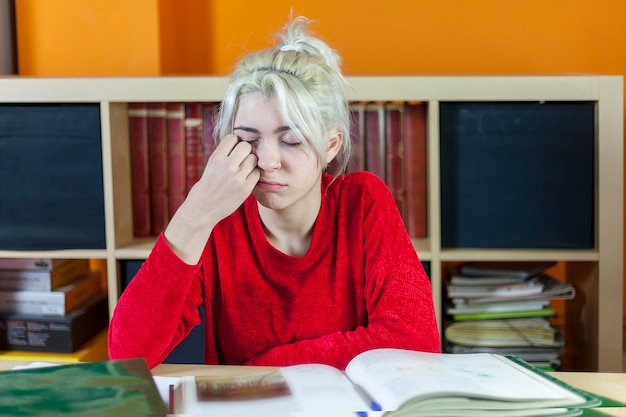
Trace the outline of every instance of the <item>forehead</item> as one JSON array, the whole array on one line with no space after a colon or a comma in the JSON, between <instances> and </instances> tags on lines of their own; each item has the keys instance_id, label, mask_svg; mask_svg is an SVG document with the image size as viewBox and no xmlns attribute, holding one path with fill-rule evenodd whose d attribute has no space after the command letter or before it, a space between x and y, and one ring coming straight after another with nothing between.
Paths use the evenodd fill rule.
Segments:
<instances>
[{"instance_id":1,"label":"forehead","mask_svg":"<svg viewBox=\"0 0 626 417\"><path fill-rule=\"evenodd\" d=\"M275 123L284 123L285 118L280 108L278 100L275 96L267 97L259 92L253 92L241 96L234 117L236 124L241 122L248 123L262 123L266 124Z\"/></svg>"}]
</instances>

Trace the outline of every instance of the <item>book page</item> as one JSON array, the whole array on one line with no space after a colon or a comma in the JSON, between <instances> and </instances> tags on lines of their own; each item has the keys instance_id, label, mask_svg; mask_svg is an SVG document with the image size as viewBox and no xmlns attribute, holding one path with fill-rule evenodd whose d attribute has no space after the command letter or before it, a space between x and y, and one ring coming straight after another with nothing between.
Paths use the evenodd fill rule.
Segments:
<instances>
[{"instance_id":1,"label":"book page","mask_svg":"<svg viewBox=\"0 0 626 417\"><path fill-rule=\"evenodd\" d=\"M369 411L368 404L342 372L330 366L313 364L286 367L275 370L254 370L250 374L229 376L183 377L175 392L174 402L176 414L195 415L226 415L233 417L254 415L256 417L287 415L291 413L317 411Z\"/></svg>"},{"instance_id":2,"label":"book page","mask_svg":"<svg viewBox=\"0 0 626 417\"><path fill-rule=\"evenodd\" d=\"M395 410L410 400L431 398L440 396L451 397L468 397L480 399L501 399L517 401L513 404L507 404L505 408L518 407L523 408L531 402L543 401L545 406L560 406L586 403L585 399L553 382L518 365L501 356L481 353L475 354L436 354L396 349L378 349L360 354L347 366L346 373L353 382L361 385L376 398L384 410Z\"/></svg>"}]
</instances>

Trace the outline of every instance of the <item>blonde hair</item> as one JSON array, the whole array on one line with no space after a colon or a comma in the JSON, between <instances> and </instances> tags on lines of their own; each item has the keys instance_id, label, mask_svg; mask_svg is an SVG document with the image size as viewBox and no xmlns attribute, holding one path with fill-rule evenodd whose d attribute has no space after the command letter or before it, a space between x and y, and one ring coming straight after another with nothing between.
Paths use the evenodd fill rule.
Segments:
<instances>
[{"instance_id":1,"label":"blonde hair","mask_svg":"<svg viewBox=\"0 0 626 417\"><path fill-rule=\"evenodd\" d=\"M323 41L308 34L305 29L312 22L306 18L301 16L294 19L285 26L283 33L278 34L279 41L275 47L258 51L245 56L239 63L230 77L230 81L218 114L214 134L217 141L225 135L232 132L234 117L241 97L246 94L259 91L267 98L275 97L288 124L297 127L293 130L300 140L315 151L323 168L331 162L325 160L325 150L329 138L334 131L339 131L343 136L342 144L333 164L334 175L344 172L350 156L350 114L346 96L347 83L340 69L340 56Z\"/></svg>"}]
</instances>

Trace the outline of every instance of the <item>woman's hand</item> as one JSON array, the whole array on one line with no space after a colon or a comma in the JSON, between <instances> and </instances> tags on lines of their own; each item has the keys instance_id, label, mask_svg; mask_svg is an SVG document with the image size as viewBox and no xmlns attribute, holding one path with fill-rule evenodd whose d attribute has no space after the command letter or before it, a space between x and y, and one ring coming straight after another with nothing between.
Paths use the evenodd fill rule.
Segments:
<instances>
[{"instance_id":1,"label":"woman's hand","mask_svg":"<svg viewBox=\"0 0 626 417\"><path fill-rule=\"evenodd\" d=\"M200 204L213 213L218 222L235 211L251 193L260 178L260 172L257 166L257 157L253 154L251 145L242 141L234 134L229 134L223 138L212 154L199 181L195 184L188 198L193 198L196 203Z\"/></svg>"},{"instance_id":2,"label":"woman's hand","mask_svg":"<svg viewBox=\"0 0 626 417\"><path fill-rule=\"evenodd\" d=\"M193 186L185 200L172 218L165 232L165 237L172 248L182 260L190 264L197 263L214 226L220 221L234 212L252 192L260 177L260 172L257 166L257 156L253 154L251 145L238 139L237 135L229 134L223 138L209 159L200 180Z\"/></svg>"}]
</instances>

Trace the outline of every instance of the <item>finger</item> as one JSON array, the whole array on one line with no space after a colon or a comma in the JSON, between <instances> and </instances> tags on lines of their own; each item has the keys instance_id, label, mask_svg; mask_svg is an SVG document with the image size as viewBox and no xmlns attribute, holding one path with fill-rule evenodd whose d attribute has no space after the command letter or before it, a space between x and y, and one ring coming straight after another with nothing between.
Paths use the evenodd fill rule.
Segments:
<instances>
[{"instance_id":1,"label":"finger","mask_svg":"<svg viewBox=\"0 0 626 417\"><path fill-rule=\"evenodd\" d=\"M248 142L242 141L237 143L231 151L229 157L239 162L243 161L243 159L252 154L252 146Z\"/></svg>"},{"instance_id":2,"label":"finger","mask_svg":"<svg viewBox=\"0 0 626 417\"><path fill-rule=\"evenodd\" d=\"M252 171L257 168L258 160L257 156L254 154L250 153L243 159L240 165L241 170L244 172L248 173Z\"/></svg>"},{"instance_id":3,"label":"finger","mask_svg":"<svg viewBox=\"0 0 626 417\"><path fill-rule=\"evenodd\" d=\"M232 134L228 134L221 139L218 146L216 148L213 153L223 157L227 157L231 153L233 149L238 143L240 139L236 135Z\"/></svg>"}]
</instances>

